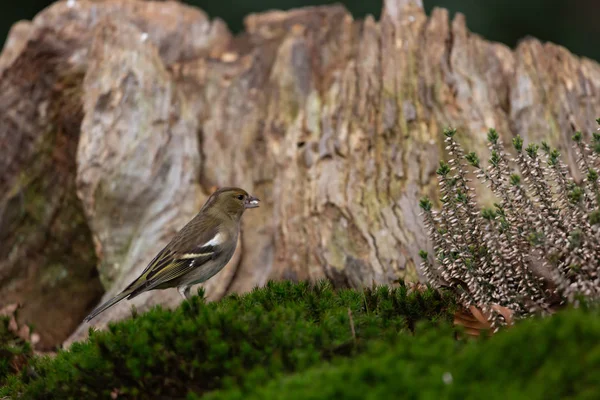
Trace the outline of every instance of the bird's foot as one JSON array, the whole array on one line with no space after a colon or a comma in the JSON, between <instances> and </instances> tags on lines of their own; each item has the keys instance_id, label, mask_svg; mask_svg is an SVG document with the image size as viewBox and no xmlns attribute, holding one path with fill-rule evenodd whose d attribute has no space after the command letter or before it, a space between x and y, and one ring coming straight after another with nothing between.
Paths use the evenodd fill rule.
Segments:
<instances>
[{"instance_id":1,"label":"bird's foot","mask_svg":"<svg viewBox=\"0 0 600 400\"><path fill-rule=\"evenodd\" d=\"M185 300L190 300L192 296L190 293L191 289L191 287L186 285L187 286L179 286L177 289L180 294L183 298Z\"/></svg>"}]
</instances>

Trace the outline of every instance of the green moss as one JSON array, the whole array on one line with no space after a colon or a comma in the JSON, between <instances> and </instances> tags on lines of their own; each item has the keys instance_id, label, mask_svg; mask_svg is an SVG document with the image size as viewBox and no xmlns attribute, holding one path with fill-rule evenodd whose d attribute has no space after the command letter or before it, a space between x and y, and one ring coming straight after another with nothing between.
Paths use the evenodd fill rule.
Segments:
<instances>
[{"instance_id":1,"label":"green moss","mask_svg":"<svg viewBox=\"0 0 600 400\"><path fill-rule=\"evenodd\" d=\"M28 361L32 356L32 350L30 345L19 337L9 328L10 318L3 315L0 319L0 385L4 385L8 377L13 374L24 368Z\"/></svg>"},{"instance_id":2,"label":"green moss","mask_svg":"<svg viewBox=\"0 0 600 400\"><path fill-rule=\"evenodd\" d=\"M403 284L393 290L383 286L362 291L348 290L334 291L329 283L314 284L272 283L245 296L230 296L219 302L206 304L197 296L173 312L156 308L141 316L111 325L107 332L92 332L89 341L74 344L69 351L62 351L54 358L35 358L30 364L30 373L13 376L6 387L0 390L0 396L15 396L21 392L24 398L66 399L107 398L113 390L118 389L120 398L180 398L191 392L200 394L217 389L250 389L259 382L288 373L305 370L324 361L353 356L367 350L369 341L380 340L394 342L399 335L409 334L420 320L451 321L455 305L451 297L431 290L410 292Z\"/></svg>"},{"instance_id":3,"label":"green moss","mask_svg":"<svg viewBox=\"0 0 600 400\"><path fill-rule=\"evenodd\" d=\"M223 400L245 399L367 399L396 398L400 392L403 398L515 398L529 399L594 398L600 390L600 347L596 344L600 333L600 312L598 308L584 307L562 310L552 317L528 319L491 337L473 341L457 341L454 337L455 330L450 324L456 303L446 295L429 289L422 292L411 291L402 283L395 289L379 287L362 291L346 290L334 291L328 283L309 284L271 283L244 296L232 295L221 301L207 304L198 296L171 312L158 308L129 320L110 325L108 332L91 332L90 339L59 353L55 358L34 357L25 372L6 376L0 396L28 399L80 399L109 398L113 392L123 399L177 398Z\"/></svg>"},{"instance_id":4,"label":"green moss","mask_svg":"<svg viewBox=\"0 0 600 400\"><path fill-rule=\"evenodd\" d=\"M334 360L282 379L274 379L254 390L246 392L239 388L214 392L202 398L211 400L258 399L379 399L410 398L478 399L483 397L493 399L595 399L600 391L600 347L597 342L600 335L600 313L596 310L569 309L545 320L531 319L486 340L467 342L456 342L449 327L441 329L423 325L419 326L415 336L398 336L394 342L374 341L366 352L354 358ZM198 399L194 394L187 399Z\"/></svg>"}]
</instances>

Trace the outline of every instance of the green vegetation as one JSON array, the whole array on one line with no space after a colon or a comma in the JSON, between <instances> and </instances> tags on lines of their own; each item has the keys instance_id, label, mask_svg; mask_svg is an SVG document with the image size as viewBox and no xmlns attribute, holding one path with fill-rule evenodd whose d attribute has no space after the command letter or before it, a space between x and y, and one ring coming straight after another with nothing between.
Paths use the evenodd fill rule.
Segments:
<instances>
[{"instance_id":1,"label":"green vegetation","mask_svg":"<svg viewBox=\"0 0 600 400\"><path fill-rule=\"evenodd\" d=\"M206 304L197 296L172 312L158 308L113 325L105 332L93 332L88 341L76 344L54 357L34 357L21 372L9 376L0 392L0 397L31 399L141 399L174 398L221 400L272 399L364 399L401 398L502 398L521 399L596 398L600 390L600 345L600 308L587 305L565 309L548 318L530 318L489 338L473 340L455 340L455 329L449 322L457 307L451 297L428 288L412 289L402 284L397 288L380 287L363 291L351 290L334 291L328 283L315 284L271 283L244 296L231 296L219 302Z\"/></svg>"},{"instance_id":2,"label":"green vegetation","mask_svg":"<svg viewBox=\"0 0 600 400\"><path fill-rule=\"evenodd\" d=\"M11 317L5 316L0 316L0 385L4 384L8 376L16 373L22 369L32 355L32 350L30 344L25 341L16 334L15 327L11 327Z\"/></svg>"},{"instance_id":3,"label":"green vegetation","mask_svg":"<svg viewBox=\"0 0 600 400\"><path fill-rule=\"evenodd\" d=\"M452 339L451 330L419 326L415 336L401 335L393 344L376 342L363 354L351 359L341 359L336 362L328 362L300 373L278 380L272 380L251 393L244 393L240 390L216 391L202 398L211 400L296 399L391 399L395 398L460 399L596 399L600 391L600 347L597 342L600 335L600 313L596 310L569 309L550 318L525 320L514 328L499 333L489 340L458 342ZM188 399L198 399L194 395Z\"/></svg>"},{"instance_id":4,"label":"green vegetation","mask_svg":"<svg viewBox=\"0 0 600 400\"><path fill-rule=\"evenodd\" d=\"M366 350L374 339L390 344L411 332L419 321L450 322L456 307L452 297L430 289L412 290L403 284L393 289L382 287L362 291L348 290L334 291L329 283L272 283L245 296L230 296L222 301L206 304L197 296L174 311L156 308L145 314L111 325L108 331L92 332L89 341L74 344L69 350L60 352L55 358L39 357L30 361L27 371L10 377L7 386L0 390L0 396L43 399L80 399L109 398L111 393L118 393L119 398L180 398L190 393L202 394L217 389L251 390L257 383L285 374L301 371L329 360L354 356Z\"/></svg>"}]
</instances>

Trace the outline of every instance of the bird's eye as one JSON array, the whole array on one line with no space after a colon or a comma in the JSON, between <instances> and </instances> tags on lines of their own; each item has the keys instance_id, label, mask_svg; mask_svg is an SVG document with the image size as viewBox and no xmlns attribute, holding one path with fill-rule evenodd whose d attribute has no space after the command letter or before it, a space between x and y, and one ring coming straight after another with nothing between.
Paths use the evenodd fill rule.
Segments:
<instances>
[{"instance_id":1,"label":"bird's eye","mask_svg":"<svg viewBox=\"0 0 600 400\"><path fill-rule=\"evenodd\" d=\"M238 195L237 198L239 200L243 200L244 199L244 195Z\"/></svg>"}]
</instances>

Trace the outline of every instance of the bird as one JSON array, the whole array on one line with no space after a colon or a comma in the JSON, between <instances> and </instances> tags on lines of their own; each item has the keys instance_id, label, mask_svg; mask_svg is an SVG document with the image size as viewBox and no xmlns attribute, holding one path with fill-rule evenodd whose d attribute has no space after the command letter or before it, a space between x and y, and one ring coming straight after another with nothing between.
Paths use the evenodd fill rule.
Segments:
<instances>
[{"instance_id":1,"label":"bird","mask_svg":"<svg viewBox=\"0 0 600 400\"><path fill-rule=\"evenodd\" d=\"M215 191L207 200L195 217L179 230L168 244L156 255L139 276L117 295L99 306L84 318L84 322L89 322L98 315L124 299L130 300L142 293L157 289L166 289L176 287L183 298L189 300L191 286L208 280L222 269L229 261L234 254L240 229L241 218L245 210L258 207L261 200L236 187L224 187Z\"/></svg>"}]
</instances>

